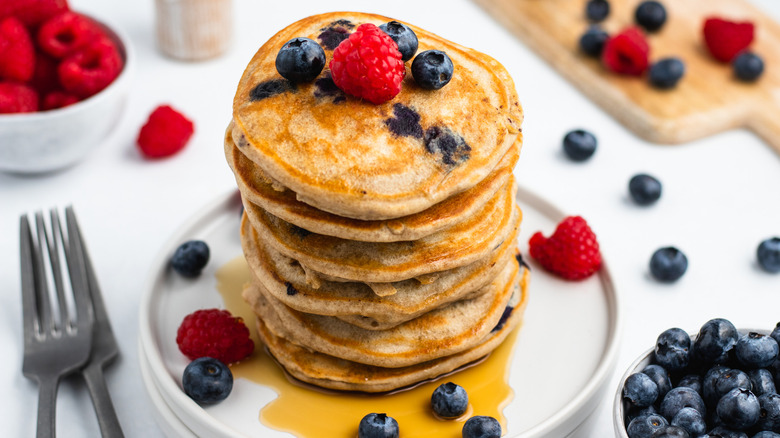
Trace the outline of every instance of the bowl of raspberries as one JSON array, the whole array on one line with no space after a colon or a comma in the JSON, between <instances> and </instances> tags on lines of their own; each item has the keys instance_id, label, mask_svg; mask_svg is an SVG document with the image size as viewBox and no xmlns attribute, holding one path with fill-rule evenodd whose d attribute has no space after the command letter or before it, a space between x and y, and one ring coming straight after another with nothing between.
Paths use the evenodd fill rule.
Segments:
<instances>
[{"instance_id":1,"label":"bowl of raspberries","mask_svg":"<svg viewBox=\"0 0 780 438\"><path fill-rule=\"evenodd\" d=\"M124 108L133 58L127 38L115 29L86 14L70 9L66 0L17 0L0 3L0 171L15 173L45 173L71 166L83 158L108 135Z\"/></svg>"},{"instance_id":2,"label":"bowl of raspberries","mask_svg":"<svg viewBox=\"0 0 780 438\"><path fill-rule=\"evenodd\" d=\"M773 329L737 329L728 319L716 318L705 322L696 334L691 335L679 328L668 328L657 337L656 345L634 362L622 378L615 398L614 407L616 436L624 438L665 438L670 437L689 438L780 438L780 362L778 358L780 335L780 323Z\"/></svg>"}]
</instances>

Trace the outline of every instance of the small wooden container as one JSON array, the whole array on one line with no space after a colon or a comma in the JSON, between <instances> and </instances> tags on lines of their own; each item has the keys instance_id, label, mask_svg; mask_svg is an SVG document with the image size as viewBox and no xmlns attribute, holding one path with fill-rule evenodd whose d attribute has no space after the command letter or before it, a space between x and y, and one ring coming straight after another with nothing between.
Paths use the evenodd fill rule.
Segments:
<instances>
[{"instance_id":1,"label":"small wooden container","mask_svg":"<svg viewBox=\"0 0 780 438\"><path fill-rule=\"evenodd\" d=\"M232 39L232 0L155 0L156 10L156 30L157 40L160 50L166 55L176 59L192 61L204 60L218 56L226 51Z\"/></svg>"}]
</instances>

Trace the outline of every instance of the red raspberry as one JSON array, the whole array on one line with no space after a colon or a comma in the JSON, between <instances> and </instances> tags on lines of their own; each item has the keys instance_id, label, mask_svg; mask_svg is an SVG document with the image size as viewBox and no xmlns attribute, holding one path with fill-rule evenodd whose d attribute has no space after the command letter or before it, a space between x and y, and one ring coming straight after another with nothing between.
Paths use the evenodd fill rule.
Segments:
<instances>
[{"instance_id":1,"label":"red raspberry","mask_svg":"<svg viewBox=\"0 0 780 438\"><path fill-rule=\"evenodd\" d=\"M713 57L722 62L730 62L740 52L749 47L754 38L754 24L751 22L734 22L715 17L712 17L705 20L702 32L706 46Z\"/></svg>"},{"instance_id":2,"label":"red raspberry","mask_svg":"<svg viewBox=\"0 0 780 438\"><path fill-rule=\"evenodd\" d=\"M406 72L402 57L397 45L389 36L373 24L366 23L361 25L334 50L332 59L329 64L334 83L341 89L347 93L367 100L375 104L379 104L390 100L400 92L401 84Z\"/></svg>"},{"instance_id":3,"label":"red raspberry","mask_svg":"<svg viewBox=\"0 0 780 438\"><path fill-rule=\"evenodd\" d=\"M214 308L195 311L184 318L177 331L176 342L181 352L191 360L201 357L211 357L217 359L226 364L237 362L249 356L254 349L254 343L250 338L249 331L242 319L232 316L229 311Z\"/></svg>"},{"instance_id":4,"label":"red raspberry","mask_svg":"<svg viewBox=\"0 0 780 438\"><path fill-rule=\"evenodd\" d=\"M69 9L68 4L66 0L2 0L0 3L0 19L9 16L15 16L21 20L26 26L36 26L51 17Z\"/></svg>"},{"instance_id":5,"label":"red raspberry","mask_svg":"<svg viewBox=\"0 0 780 438\"><path fill-rule=\"evenodd\" d=\"M37 33L37 40L39 48L43 51L56 58L61 59L69 55L86 46L103 34L99 27L90 19L80 14L72 12L64 12L47 20L39 29Z\"/></svg>"},{"instance_id":6,"label":"red raspberry","mask_svg":"<svg viewBox=\"0 0 780 438\"><path fill-rule=\"evenodd\" d=\"M38 95L36 91L27 85L9 82L0 82L0 114L5 113L17 113L34 112L38 110Z\"/></svg>"},{"instance_id":7,"label":"red raspberry","mask_svg":"<svg viewBox=\"0 0 780 438\"><path fill-rule=\"evenodd\" d=\"M184 148L194 131L194 123L168 105L163 105L158 107L151 113L147 122L141 129L137 139L137 143L142 153L148 158L160 158L172 155Z\"/></svg>"},{"instance_id":8,"label":"red raspberry","mask_svg":"<svg viewBox=\"0 0 780 438\"><path fill-rule=\"evenodd\" d=\"M530 255L540 263L547 270L565 279L572 280L582 280L592 275L600 268L602 261L596 236L582 217L578 216L571 216L566 218L559 224L551 237L545 238L541 232L534 233L529 242Z\"/></svg>"},{"instance_id":9,"label":"red raspberry","mask_svg":"<svg viewBox=\"0 0 780 438\"><path fill-rule=\"evenodd\" d=\"M64 107L75 103L79 101L78 97L71 94L66 93L62 91L52 91L45 95L42 100L41 109L45 111Z\"/></svg>"},{"instance_id":10,"label":"red raspberry","mask_svg":"<svg viewBox=\"0 0 780 438\"><path fill-rule=\"evenodd\" d=\"M605 44L602 54L602 62L608 69L616 73L628 75L639 76L648 68L650 48L642 32L637 27L631 27L609 38Z\"/></svg>"},{"instance_id":11,"label":"red raspberry","mask_svg":"<svg viewBox=\"0 0 780 438\"><path fill-rule=\"evenodd\" d=\"M4 79L12 81L25 82L29 81L32 77L35 65L35 52L31 37L24 25L20 20L14 17L9 17L0 21L0 79Z\"/></svg>"},{"instance_id":12,"label":"red raspberry","mask_svg":"<svg viewBox=\"0 0 780 438\"><path fill-rule=\"evenodd\" d=\"M58 61L50 56L40 51L36 53L35 69L31 79L28 84L36 89L40 94L45 94L62 88L59 79L57 71Z\"/></svg>"},{"instance_id":13,"label":"red raspberry","mask_svg":"<svg viewBox=\"0 0 780 438\"><path fill-rule=\"evenodd\" d=\"M58 67L58 75L61 83L65 90L82 98L92 96L106 87L118 76L122 69L123 62L115 45L108 38L102 37L92 42L63 60Z\"/></svg>"}]
</instances>

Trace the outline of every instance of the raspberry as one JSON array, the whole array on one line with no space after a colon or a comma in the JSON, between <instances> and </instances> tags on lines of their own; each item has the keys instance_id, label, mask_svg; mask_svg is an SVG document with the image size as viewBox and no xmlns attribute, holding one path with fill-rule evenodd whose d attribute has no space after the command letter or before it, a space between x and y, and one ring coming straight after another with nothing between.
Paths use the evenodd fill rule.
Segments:
<instances>
[{"instance_id":1,"label":"raspberry","mask_svg":"<svg viewBox=\"0 0 780 438\"><path fill-rule=\"evenodd\" d=\"M372 24L367 23L361 25L334 50L332 59L329 64L334 83L346 93L365 99L375 104L379 104L390 100L400 92L401 84L406 72L402 57L397 45L388 35Z\"/></svg>"},{"instance_id":2,"label":"raspberry","mask_svg":"<svg viewBox=\"0 0 780 438\"><path fill-rule=\"evenodd\" d=\"M184 318L177 331L176 342L181 352L191 360L203 357L211 357L217 359L226 364L237 362L249 356L254 349L254 343L250 338L249 331L242 319L232 316L229 311L214 308L198 310L188 315Z\"/></svg>"},{"instance_id":3,"label":"raspberry","mask_svg":"<svg viewBox=\"0 0 780 438\"><path fill-rule=\"evenodd\" d=\"M649 56L650 48L642 32L637 27L631 27L609 38L605 44L602 54L602 61L607 68L616 73L628 75L639 76L649 67Z\"/></svg>"},{"instance_id":4,"label":"raspberry","mask_svg":"<svg viewBox=\"0 0 780 438\"><path fill-rule=\"evenodd\" d=\"M160 158L172 155L184 148L194 131L194 124L183 115L168 105L163 105L156 108L150 115L148 120L141 129L137 139L137 143L142 153L148 158Z\"/></svg>"},{"instance_id":5,"label":"raspberry","mask_svg":"<svg viewBox=\"0 0 780 438\"><path fill-rule=\"evenodd\" d=\"M65 90L82 98L92 96L106 87L118 76L122 69L123 62L115 45L105 36L92 42L63 60L58 67L58 75L61 83Z\"/></svg>"},{"instance_id":6,"label":"raspberry","mask_svg":"<svg viewBox=\"0 0 780 438\"><path fill-rule=\"evenodd\" d=\"M582 217L578 216L570 216L561 221L552 236L545 238L541 232L534 233L529 242L530 255L540 263L547 270L565 279L572 280L582 280L592 275L600 268L602 261L596 236Z\"/></svg>"},{"instance_id":7,"label":"raspberry","mask_svg":"<svg viewBox=\"0 0 780 438\"><path fill-rule=\"evenodd\" d=\"M78 97L61 91L52 91L45 95L42 100L41 106L41 110L50 110L64 107L75 103L79 101Z\"/></svg>"},{"instance_id":8,"label":"raspberry","mask_svg":"<svg viewBox=\"0 0 780 438\"><path fill-rule=\"evenodd\" d=\"M39 48L43 51L56 58L61 59L72 54L78 50L85 47L100 36L103 35L99 27L92 21L86 17L80 14L72 12L65 12L47 20L39 29L37 33L37 40Z\"/></svg>"},{"instance_id":9,"label":"raspberry","mask_svg":"<svg viewBox=\"0 0 780 438\"><path fill-rule=\"evenodd\" d=\"M17 113L34 112L38 110L38 95L36 91L27 85L9 82L0 82L0 114L5 113Z\"/></svg>"},{"instance_id":10,"label":"raspberry","mask_svg":"<svg viewBox=\"0 0 780 438\"><path fill-rule=\"evenodd\" d=\"M60 84L57 71L58 65L58 61L45 53L38 51L36 54L35 68L32 77L29 82L30 85L43 95L62 88Z\"/></svg>"},{"instance_id":11,"label":"raspberry","mask_svg":"<svg viewBox=\"0 0 780 438\"><path fill-rule=\"evenodd\" d=\"M712 56L716 59L722 62L730 62L739 53L748 47L752 42L754 38L754 26L752 22L734 22L715 17L712 17L705 20L702 30L705 44Z\"/></svg>"},{"instance_id":12,"label":"raspberry","mask_svg":"<svg viewBox=\"0 0 780 438\"><path fill-rule=\"evenodd\" d=\"M21 20L26 26L36 26L51 17L69 9L68 4L66 0L4 0L0 2L0 19L9 16L15 16Z\"/></svg>"},{"instance_id":13,"label":"raspberry","mask_svg":"<svg viewBox=\"0 0 780 438\"><path fill-rule=\"evenodd\" d=\"M33 74L35 63L35 51L31 37L24 25L20 20L14 17L9 17L0 21L0 78L11 81L26 82L30 80Z\"/></svg>"}]
</instances>

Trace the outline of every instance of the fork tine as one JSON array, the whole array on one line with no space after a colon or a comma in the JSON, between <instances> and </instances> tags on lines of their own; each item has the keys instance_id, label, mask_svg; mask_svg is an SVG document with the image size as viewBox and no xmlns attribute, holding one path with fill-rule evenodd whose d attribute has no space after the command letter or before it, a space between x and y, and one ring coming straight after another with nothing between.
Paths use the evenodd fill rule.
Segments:
<instances>
[{"instance_id":1,"label":"fork tine","mask_svg":"<svg viewBox=\"0 0 780 438\"><path fill-rule=\"evenodd\" d=\"M28 217L26 214L20 217L20 254L22 285L23 330L25 345L29 345L33 340L37 331L36 326L36 317L37 313L36 309L35 288L35 265L33 257L33 240Z\"/></svg>"},{"instance_id":2,"label":"fork tine","mask_svg":"<svg viewBox=\"0 0 780 438\"><path fill-rule=\"evenodd\" d=\"M51 307L49 291L49 286L46 275L43 256L44 251L48 251L48 234L43 219L43 214L40 211L35 214L37 233L37 250L32 252L34 253L36 286L35 291L40 332L48 336L54 329L54 324L51 311Z\"/></svg>"},{"instance_id":3,"label":"fork tine","mask_svg":"<svg viewBox=\"0 0 780 438\"><path fill-rule=\"evenodd\" d=\"M92 299L90 295L85 264L85 251L82 241L79 236L78 225L72 209L66 209L66 219L68 234L67 242L68 248L66 260L70 271L77 316L78 316L77 323L79 327L91 326L93 319Z\"/></svg>"},{"instance_id":4,"label":"fork tine","mask_svg":"<svg viewBox=\"0 0 780 438\"><path fill-rule=\"evenodd\" d=\"M67 249L62 235L59 217L55 208L50 211L51 237L48 239L50 259L58 304L59 314L59 324L60 330L65 330L71 322L68 318L68 313L62 271L59 254L59 246L58 242L62 241L63 252Z\"/></svg>"}]
</instances>

